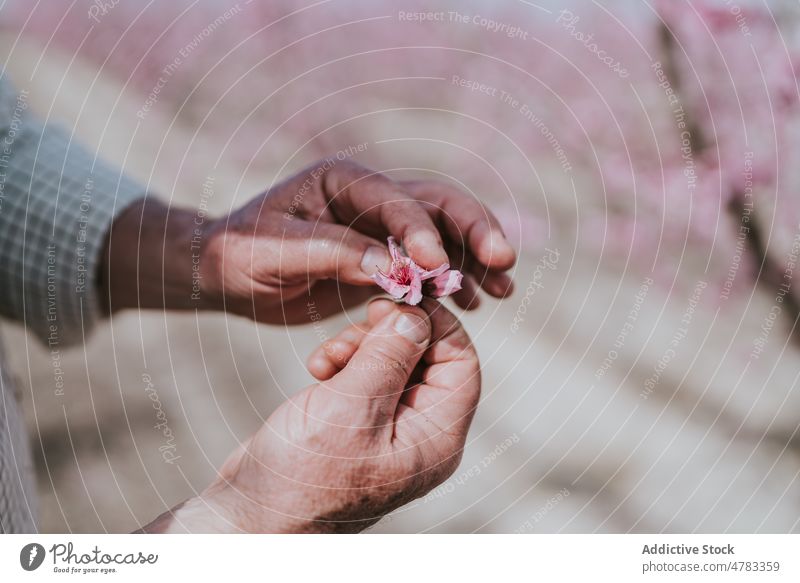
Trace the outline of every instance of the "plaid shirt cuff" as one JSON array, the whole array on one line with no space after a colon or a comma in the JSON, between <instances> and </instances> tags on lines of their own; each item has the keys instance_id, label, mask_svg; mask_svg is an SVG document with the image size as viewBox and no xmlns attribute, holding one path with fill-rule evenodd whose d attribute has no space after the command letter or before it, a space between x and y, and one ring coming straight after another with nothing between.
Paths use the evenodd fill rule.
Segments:
<instances>
[{"instance_id":1,"label":"plaid shirt cuff","mask_svg":"<svg viewBox=\"0 0 800 583\"><path fill-rule=\"evenodd\" d=\"M72 140L68 133L53 125L44 126L26 113L25 93L14 96L16 107L10 108L9 101L5 98L5 119L0 120L0 314L22 322L50 347L82 341L102 314L97 277L109 228L115 217L134 201L145 196L144 188L96 158L94 154Z\"/></svg>"}]
</instances>

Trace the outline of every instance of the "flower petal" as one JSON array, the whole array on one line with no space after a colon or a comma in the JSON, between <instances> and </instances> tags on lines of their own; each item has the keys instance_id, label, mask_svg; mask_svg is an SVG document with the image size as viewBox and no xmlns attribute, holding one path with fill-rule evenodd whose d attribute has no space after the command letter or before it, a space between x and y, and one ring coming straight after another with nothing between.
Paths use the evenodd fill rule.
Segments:
<instances>
[{"instance_id":1,"label":"flower petal","mask_svg":"<svg viewBox=\"0 0 800 583\"><path fill-rule=\"evenodd\" d=\"M431 295L438 298L447 296L461 289L461 282L464 274L457 270L450 270L441 274L428 282L428 285L432 287Z\"/></svg>"},{"instance_id":2,"label":"flower petal","mask_svg":"<svg viewBox=\"0 0 800 583\"><path fill-rule=\"evenodd\" d=\"M406 303L410 305L417 305L422 299L422 280L416 273L411 282L408 294L405 299Z\"/></svg>"},{"instance_id":3,"label":"flower petal","mask_svg":"<svg viewBox=\"0 0 800 583\"><path fill-rule=\"evenodd\" d=\"M389 250L393 263L405 264L407 258L402 254L400 246L396 243L396 239L392 236L388 236L388 244Z\"/></svg>"},{"instance_id":4,"label":"flower petal","mask_svg":"<svg viewBox=\"0 0 800 583\"><path fill-rule=\"evenodd\" d=\"M374 282L396 299L403 300L410 305L416 305L420 303L423 297L423 288L427 294L437 297L443 297L451 294L461 289L462 273L457 270L451 270L449 264L445 263L432 270L428 271L416 264L410 257L406 256L403 250L394 237L390 236L387 241L392 261L391 269L388 274L380 271L370 277Z\"/></svg>"},{"instance_id":5,"label":"flower petal","mask_svg":"<svg viewBox=\"0 0 800 583\"><path fill-rule=\"evenodd\" d=\"M377 272L371 276L373 280L378 285L393 297L396 299L400 299L407 294L409 290L409 286L400 284L391 278L381 272Z\"/></svg>"},{"instance_id":6,"label":"flower petal","mask_svg":"<svg viewBox=\"0 0 800 583\"><path fill-rule=\"evenodd\" d=\"M435 269L430 271L423 271L421 278L423 281L429 279L435 278L447 272L450 268L449 264L445 263Z\"/></svg>"}]
</instances>

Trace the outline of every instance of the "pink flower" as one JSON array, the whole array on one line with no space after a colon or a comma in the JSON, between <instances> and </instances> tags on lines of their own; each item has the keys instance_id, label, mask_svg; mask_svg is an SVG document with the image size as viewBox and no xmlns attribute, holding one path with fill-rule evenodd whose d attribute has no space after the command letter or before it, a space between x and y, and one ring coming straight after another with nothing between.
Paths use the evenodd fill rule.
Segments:
<instances>
[{"instance_id":1,"label":"pink flower","mask_svg":"<svg viewBox=\"0 0 800 583\"><path fill-rule=\"evenodd\" d=\"M375 282L395 299L403 299L408 305L417 305L423 298L423 281L426 294L434 297L445 297L461 289L462 272L455 270L451 270L449 264L445 263L433 270L428 271L418 266L412 259L405 255L393 237L388 237L389 250L392 258L392 264L388 274L380 270L371 277Z\"/></svg>"}]
</instances>

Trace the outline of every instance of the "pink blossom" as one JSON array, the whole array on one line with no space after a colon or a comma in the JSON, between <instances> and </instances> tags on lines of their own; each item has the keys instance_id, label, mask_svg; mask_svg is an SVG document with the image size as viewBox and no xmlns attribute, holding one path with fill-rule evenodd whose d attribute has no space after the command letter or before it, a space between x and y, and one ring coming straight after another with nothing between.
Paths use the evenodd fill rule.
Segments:
<instances>
[{"instance_id":1,"label":"pink blossom","mask_svg":"<svg viewBox=\"0 0 800 583\"><path fill-rule=\"evenodd\" d=\"M388 244L392 262L389 273L379 270L372 277L375 282L395 299L403 299L408 305L417 305L423 298L423 282L425 292L432 297L445 297L461 289L462 272L456 270L452 270L446 262L435 269L428 271L420 267L409 257L405 255L393 237L388 237Z\"/></svg>"}]
</instances>

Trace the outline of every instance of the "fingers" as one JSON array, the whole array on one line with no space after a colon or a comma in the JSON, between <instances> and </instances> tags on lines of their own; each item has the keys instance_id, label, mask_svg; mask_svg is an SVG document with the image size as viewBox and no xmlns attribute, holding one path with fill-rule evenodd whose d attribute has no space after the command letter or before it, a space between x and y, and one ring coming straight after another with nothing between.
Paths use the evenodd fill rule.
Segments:
<instances>
[{"instance_id":1,"label":"fingers","mask_svg":"<svg viewBox=\"0 0 800 583\"><path fill-rule=\"evenodd\" d=\"M387 300L378 300L372 304L383 304L372 308L384 314L361 339L360 343L342 370L322 385L347 400L348 407L357 409L361 418L377 427L390 427L400 398L412 372L428 346L431 335L431 325L426 312L416 307L396 305ZM358 338L354 330L350 339Z\"/></svg>"},{"instance_id":2,"label":"fingers","mask_svg":"<svg viewBox=\"0 0 800 583\"><path fill-rule=\"evenodd\" d=\"M367 322L352 325L314 352L309 359L309 370L321 380L335 379L334 389L364 397L365 393L358 391L368 385L364 379L386 370L397 372L402 369L403 373L377 391L373 389L370 394L377 396L372 403L379 403L379 413L376 417L373 409L368 412L372 419L383 419L383 423L391 423L391 414L397 411L398 434L408 444L445 435L461 440L465 438L479 400L481 381L478 357L469 337L457 318L438 302L425 298L421 305L428 317L430 329L430 342L422 357L422 378L414 381L415 385L407 389L409 375L419 361L418 355L406 361L407 366L400 367L396 364L402 357L396 354L387 359L383 348L375 345L365 352L362 347L367 342L373 343L385 333L375 333L375 328L382 327L401 311L419 312L418 308L402 307L387 300L375 300L369 304ZM376 348L383 356L377 362L371 355ZM353 385L347 389L340 389L342 381ZM361 406L359 401L354 406Z\"/></svg>"},{"instance_id":3,"label":"fingers","mask_svg":"<svg viewBox=\"0 0 800 583\"><path fill-rule=\"evenodd\" d=\"M480 398L481 377L478 357L469 337L456 317L441 304L426 298L421 305L429 315L432 328L431 346L424 355L425 370L422 382L405 393L400 406L406 405L402 417L398 417L398 431L423 424L429 437L436 439L438 432L455 437L462 445ZM431 427L437 428L432 432Z\"/></svg>"},{"instance_id":4,"label":"fingers","mask_svg":"<svg viewBox=\"0 0 800 583\"><path fill-rule=\"evenodd\" d=\"M395 309L395 303L384 299L379 299L371 302L368 306L368 321L349 326L339 333L336 337L321 344L308 358L307 367L310 373L319 380L328 380L345 367L367 334L369 330Z\"/></svg>"},{"instance_id":5,"label":"fingers","mask_svg":"<svg viewBox=\"0 0 800 583\"><path fill-rule=\"evenodd\" d=\"M472 306L473 308L478 306L479 302L477 296L477 288L480 287L488 294L493 297L502 299L510 296L514 291L513 281L509 275L502 271L488 269L480 265L473 261L472 264L466 267L466 272L465 279L469 280L469 287L474 290L473 294L476 301Z\"/></svg>"},{"instance_id":6,"label":"fingers","mask_svg":"<svg viewBox=\"0 0 800 583\"><path fill-rule=\"evenodd\" d=\"M478 279L480 286L488 293L494 297L503 298L510 296L513 292L514 286L513 281L509 275L502 272L486 271L481 279ZM476 279L480 277L478 274L475 274Z\"/></svg>"},{"instance_id":7,"label":"fingers","mask_svg":"<svg viewBox=\"0 0 800 583\"><path fill-rule=\"evenodd\" d=\"M495 218L478 203L470 199L475 204L469 205L465 201L459 204L453 197L444 199L443 212L445 216L445 225L450 225L448 232L466 233L468 247L474 256L486 267L497 269L510 269L516 261L516 253L506 239ZM478 207L486 214L482 218L478 214Z\"/></svg>"},{"instance_id":8,"label":"fingers","mask_svg":"<svg viewBox=\"0 0 800 583\"><path fill-rule=\"evenodd\" d=\"M335 279L343 283L357 285L368 285L374 283L369 277L379 269L386 271L390 268L391 260L386 244L341 225L321 222L313 223L297 219L283 222L285 227L280 242L280 281L302 283L306 281L322 279ZM263 242L262 252L266 254L274 253L275 241L268 240ZM257 258L254 258L254 271L257 271Z\"/></svg>"},{"instance_id":9,"label":"fingers","mask_svg":"<svg viewBox=\"0 0 800 583\"><path fill-rule=\"evenodd\" d=\"M517 256L503 234L497 219L479 203L447 184L428 181L396 183L380 174L348 162L336 165L323 176L321 189L329 207L321 200L317 212L298 215L284 221L280 255L280 276L282 285L303 285L318 279L334 279L352 285L372 285L371 276L378 270L389 270L390 258L383 237L390 233L400 240L408 253L418 264L430 269L447 262L463 271L466 276L463 291L453 299L465 310L478 307L477 287L481 287L490 295L500 298L507 297L513 289L511 278L502 272L513 265ZM275 241L263 241L258 252L269 253ZM254 264L254 277L258 279L258 265ZM444 246L439 228L448 240ZM451 250L449 262L446 248Z\"/></svg>"},{"instance_id":10,"label":"fingers","mask_svg":"<svg viewBox=\"0 0 800 583\"><path fill-rule=\"evenodd\" d=\"M516 253L506 238L498 221L492 213L477 201L456 188L445 183L430 181L412 181L403 183L413 198L427 203L429 213L439 218L442 226L453 241L467 249L484 267L497 270L506 270L511 268L516 260Z\"/></svg>"},{"instance_id":11,"label":"fingers","mask_svg":"<svg viewBox=\"0 0 800 583\"><path fill-rule=\"evenodd\" d=\"M324 342L310 355L307 364L308 370L317 380L327 380L331 378L346 366L355 352L368 331L368 324L365 322L360 324L353 324L338 334L334 339Z\"/></svg>"},{"instance_id":12,"label":"fingers","mask_svg":"<svg viewBox=\"0 0 800 583\"><path fill-rule=\"evenodd\" d=\"M455 302L461 309L469 311L476 309L480 306L480 299L478 295L478 289L472 277L468 275L462 279L462 289L455 293L452 297Z\"/></svg>"},{"instance_id":13,"label":"fingers","mask_svg":"<svg viewBox=\"0 0 800 583\"><path fill-rule=\"evenodd\" d=\"M340 222L346 224L357 224L371 234L382 236L388 233L396 237L403 245L411 258L426 269L433 269L448 261L440 234L429 213L398 184L382 175L352 163L343 163L337 165L326 174L324 191Z\"/></svg>"}]
</instances>

